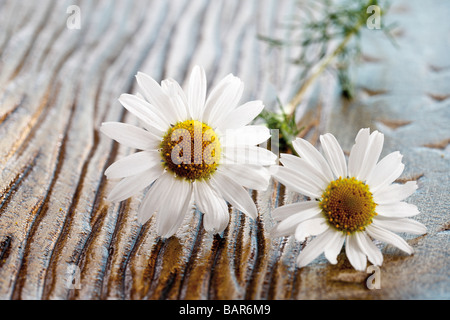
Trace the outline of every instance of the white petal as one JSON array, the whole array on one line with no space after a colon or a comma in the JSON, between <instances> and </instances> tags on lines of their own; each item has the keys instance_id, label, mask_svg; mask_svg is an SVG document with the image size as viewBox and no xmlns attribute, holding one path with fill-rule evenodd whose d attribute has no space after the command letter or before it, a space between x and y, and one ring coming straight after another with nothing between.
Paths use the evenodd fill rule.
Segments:
<instances>
[{"instance_id":1,"label":"white petal","mask_svg":"<svg viewBox=\"0 0 450 320\"><path fill-rule=\"evenodd\" d=\"M261 112L264 108L262 101L252 101L238 107L229 113L217 122L215 126L224 132L228 129L236 129L247 125L257 117Z\"/></svg>"},{"instance_id":2,"label":"white petal","mask_svg":"<svg viewBox=\"0 0 450 320\"><path fill-rule=\"evenodd\" d=\"M373 224L379 227L395 232L402 232L420 235L427 233L427 228L421 223L417 221L405 218L399 219L393 219L387 218L377 217L373 220Z\"/></svg>"},{"instance_id":3,"label":"white petal","mask_svg":"<svg viewBox=\"0 0 450 320\"><path fill-rule=\"evenodd\" d=\"M358 244L361 249L365 254L370 262L374 265L379 266L381 266L383 261L383 256L381 252L365 232L357 232L353 235L357 240Z\"/></svg>"},{"instance_id":4,"label":"white petal","mask_svg":"<svg viewBox=\"0 0 450 320\"><path fill-rule=\"evenodd\" d=\"M232 85L234 81L238 80L239 79L232 74L228 74L227 76L220 80L218 84L214 86L209 95L205 103L205 106L203 114L203 120L207 123L209 123L210 118L212 113L213 113L216 106L216 102L220 99L224 91L226 91L226 88Z\"/></svg>"},{"instance_id":5,"label":"white petal","mask_svg":"<svg viewBox=\"0 0 450 320\"><path fill-rule=\"evenodd\" d=\"M145 224L158 209L163 206L166 199L170 194L167 190L171 190L172 186L175 182L175 178L169 173L165 172L156 180L147 193L138 211L138 222L141 224Z\"/></svg>"},{"instance_id":6,"label":"white petal","mask_svg":"<svg viewBox=\"0 0 450 320\"><path fill-rule=\"evenodd\" d=\"M299 224L296 229L295 233L295 237L297 241L304 241L307 237L314 236L318 235L329 229L329 227L327 221L322 217L317 218L309 219Z\"/></svg>"},{"instance_id":7,"label":"white petal","mask_svg":"<svg viewBox=\"0 0 450 320\"><path fill-rule=\"evenodd\" d=\"M299 202L285 205L275 208L272 212L272 216L274 219L279 221L288 218L288 217L298 213L301 213L310 209L315 209L316 214L320 213L321 209L319 208L318 203L317 201L302 201L304 202Z\"/></svg>"},{"instance_id":8,"label":"white petal","mask_svg":"<svg viewBox=\"0 0 450 320\"><path fill-rule=\"evenodd\" d=\"M297 259L297 263L300 268L307 265L319 256L333 239L336 232L331 229L329 229L324 232L312 240L300 253Z\"/></svg>"},{"instance_id":9,"label":"white petal","mask_svg":"<svg viewBox=\"0 0 450 320\"><path fill-rule=\"evenodd\" d=\"M320 198L323 192L323 191L318 184L317 181L314 181L310 178L301 173L285 167L275 166L271 167L272 175L276 180L283 184L290 189L297 192L312 198Z\"/></svg>"},{"instance_id":10,"label":"white petal","mask_svg":"<svg viewBox=\"0 0 450 320\"><path fill-rule=\"evenodd\" d=\"M249 194L248 191L228 177L218 171L211 177L210 181L215 190L222 195L222 197L238 210L239 210L253 219L257 219L257 210L255 204Z\"/></svg>"},{"instance_id":11,"label":"white petal","mask_svg":"<svg viewBox=\"0 0 450 320\"><path fill-rule=\"evenodd\" d=\"M222 138L221 143L222 146L245 145L255 145L260 144L268 140L271 135L270 131L267 127L263 126L254 126L250 125L236 129L228 129L225 134Z\"/></svg>"},{"instance_id":12,"label":"white petal","mask_svg":"<svg viewBox=\"0 0 450 320\"><path fill-rule=\"evenodd\" d=\"M161 87L166 93L169 97L173 106L175 119L178 122L184 121L189 118L188 109L188 105L187 98L184 92L178 83L174 80L170 79L165 79L167 80L162 81Z\"/></svg>"},{"instance_id":13,"label":"white petal","mask_svg":"<svg viewBox=\"0 0 450 320\"><path fill-rule=\"evenodd\" d=\"M265 166L274 165L276 161L277 157L274 153L264 148L248 145L237 145L233 146L223 146L223 164L240 164L261 165Z\"/></svg>"},{"instance_id":14,"label":"white petal","mask_svg":"<svg viewBox=\"0 0 450 320\"><path fill-rule=\"evenodd\" d=\"M117 179L132 176L138 174L155 166L161 166L161 157L158 151L143 151L128 156L114 163L106 169L105 174L109 179Z\"/></svg>"},{"instance_id":15,"label":"white petal","mask_svg":"<svg viewBox=\"0 0 450 320\"><path fill-rule=\"evenodd\" d=\"M319 171L323 173L327 179L326 180L330 182L334 180L332 172L327 162L320 152L315 148L312 144L305 140L300 138L298 138L292 142L294 148L298 155Z\"/></svg>"},{"instance_id":16,"label":"white petal","mask_svg":"<svg viewBox=\"0 0 450 320\"><path fill-rule=\"evenodd\" d=\"M270 231L271 237L276 238L274 237L288 236L294 234L298 225L303 222L309 219L313 219L323 217L321 213L321 209L314 203L316 201L308 201L307 204L315 204L311 208L307 208L307 206L302 206L304 207L302 211L296 213L286 217L279 223ZM280 217L286 213L281 211L281 214L277 213L278 216ZM283 210L284 206L279 208L279 210Z\"/></svg>"},{"instance_id":17,"label":"white petal","mask_svg":"<svg viewBox=\"0 0 450 320\"><path fill-rule=\"evenodd\" d=\"M122 94L119 100L124 107L142 121L145 127L153 133L155 128L162 133L166 131L166 127L168 127L169 122L158 114L153 111L154 108L147 102L143 100L135 95L126 94Z\"/></svg>"},{"instance_id":18,"label":"white petal","mask_svg":"<svg viewBox=\"0 0 450 320\"><path fill-rule=\"evenodd\" d=\"M334 232L333 237L329 242L329 243L324 250L324 254L328 261L332 264L337 264L337 257L341 250L345 240L345 236L340 232Z\"/></svg>"},{"instance_id":19,"label":"white petal","mask_svg":"<svg viewBox=\"0 0 450 320\"><path fill-rule=\"evenodd\" d=\"M109 122L107 123L103 123L100 129L102 133L106 135L110 138L120 143L129 147L134 148L141 150L146 150L157 149L161 141L158 137L148 131L129 124L116 122Z\"/></svg>"},{"instance_id":20,"label":"white petal","mask_svg":"<svg viewBox=\"0 0 450 320\"><path fill-rule=\"evenodd\" d=\"M413 248L407 244L407 242L399 236L372 223L366 229L367 233L373 238L392 245L396 247L409 254L413 254Z\"/></svg>"},{"instance_id":21,"label":"white petal","mask_svg":"<svg viewBox=\"0 0 450 320\"><path fill-rule=\"evenodd\" d=\"M194 184L194 194L195 202L199 210L204 214L203 219L204 227L207 232L214 233L220 233L224 231L227 226L229 222L229 214L228 207L226 203L206 182L196 181Z\"/></svg>"},{"instance_id":22,"label":"white petal","mask_svg":"<svg viewBox=\"0 0 450 320\"><path fill-rule=\"evenodd\" d=\"M124 200L136 194L151 184L162 175L163 171L163 167L158 165L137 175L125 178L118 182L108 195L108 201L115 202L119 202Z\"/></svg>"},{"instance_id":23,"label":"white petal","mask_svg":"<svg viewBox=\"0 0 450 320\"><path fill-rule=\"evenodd\" d=\"M190 210L192 195L192 184L184 179L177 179L170 190L165 192L169 194L164 204L160 206L157 215L156 224L158 235L164 238L168 238L174 235L184 220L185 216Z\"/></svg>"},{"instance_id":24,"label":"white petal","mask_svg":"<svg viewBox=\"0 0 450 320\"><path fill-rule=\"evenodd\" d=\"M365 254L359 246L357 238L354 233L354 235L348 235L346 238L346 244L345 249L347 258L355 269L361 271L365 271L367 262L366 256Z\"/></svg>"},{"instance_id":25,"label":"white petal","mask_svg":"<svg viewBox=\"0 0 450 320\"><path fill-rule=\"evenodd\" d=\"M395 181L402 173L404 169L404 165L402 163L402 155L398 152L393 152L382 159L376 166L371 175L367 178L367 183L370 187L371 192L374 193Z\"/></svg>"},{"instance_id":26,"label":"white petal","mask_svg":"<svg viewBox=\"0 0 450 320\"><path fill-rule=\"evenodd\" d=\"M192 71L189 82L187 94L187 98L191 116L195 120L202 121L202 115L205 105L207 86L207 81L204 69L199 66L195 66Z\"/></svg>"},{"instance_id":27,"label":"white petal","mask_svg":"<svg viewBox=\"0 0 450 320\"><path fill-rule=\"evenodd\" d=\"M214 127L226 116L235 109L238 103L242 96L244 87L243 82L239 78L232 76L228 76L212 91L206 102L205 108L204 119L210 126Z\"/></svg>"},{"instance_id":28,"label":"white petal","mask_svg":"<svg viewBox=\"0 0 450 320\"><path fill-rule=\"evenodd\" d=\"M404 184L392 184L385 187L378 191L373 193L374 202L378 204L389 204L399 202L407 198L411 195L417 190L418 186L416 181L409 181Z\"/></svg>"},{"instance_id":29,"label":"white petal","mask_svg":"<svg viewBox=\"0 0 450 320\"><path fill-rule=\"evenodd\" d=\"M322 135L320 138L325 157L329 164L336 178L340 177L345 178L347 177L347 166L344 153L341 147L336 139L333 135L328 133L329 134Z\"/></svg>"},{"instance_id":30,"label":"white petal","mask_svg":"<svg viewBox=\"0 0 450 320\"><path fill-rule=\"evenodd\" d=\"M398 203L386 204L379 205L376 207L376 211L381 217L400 218L405 218L414 216L420 213L418 209L415 205L404 202L396 202Z\"/></svg>"},{"instance_id":31,"label":"white petal","mask_svg":"<svg viewBox=\"0 0 450 320\"><path fill-rule=\"evenodd\" d=\"M364 158L357 176L355 177L361 181L365 181L372 173L378 161L380 155L382 151L384 140L384 135L378 132L379 131L375 131L370 135Z\"/></svg>"},{"instance_id":32,"label":"white petal","mask_svg":"<svg viewBox=\"0 0 450 320\"><path fill-rule=\"evenodd\" d=\"M284 167L297 171L303 171L305 166L310 166L307 168L313 168L313 169L316 173L320 173L319 172L315 167L311 166L308 162L301 158L297 156L290 154L281 153L280 156L280 161ZM312 170L307 170L310 171Z\"/></svg>"},{"instance_id":33,"label":"white petal","mask_svg":"<svg viewBox=\"0 0 450 320\"><path fill-rule=\"evenodd\" d=\"M315 167L305 160L296 156L289 154L281 154L280 161L284 166L298 173L303 176L307 176L314 181L316 181L318 186L322 190L326 189L330 182L324 174Z\"/></svg>"},{"instance_id":34,"label":"white petal","mask_svg":"<svg viewBox=\"0 0 450 320\"><path fill-rule=\"evenodd\" d=\"M145 98L152 106L152 111L168 122L165 124L175 124L176 120L176 115L175 108L165 90L163 90L159 84L151 77L143 73L139 72L136 77L139 86L142 90L142 92Z\"/></svg>"},{"instance_id":35,"label":"white petal","mask_svg":"<svg viewBox=\"0 0 450 320\"><path fill-rule=\"evenodd\" d=\"M350 152L348 163L348 176L356 178L358 176L363 163L370 135L370 128L360 129L355 139L355 143L352 148Z\"/></svg>"},{"instance_id":36,"label":"white petal","mask_svg":"<svg viewBox=\"0 0 450 320\"><path fill-rule=\"evenodd\" d=\"M219 198L214 198L215 202L216 209L213 211L204 214L203 223L204 221L204 227L207 232L215 234L221 233L225 230L229 223L230 217L227 204L223 199Z\"/></svg>"},{"instance_id":37,"label":"white petal","mask_svg":"<svg viewBox=\"0 0 450 320\"><path fill-rule=\"evenodd\" d=\"M269 185L270 179L270 174L267 168L261 166L253 165L223 165L218 168L219 171L228 176L241 185L249 189L258 190L262 191L267 189Z\"/></svg>"}]
</instances>

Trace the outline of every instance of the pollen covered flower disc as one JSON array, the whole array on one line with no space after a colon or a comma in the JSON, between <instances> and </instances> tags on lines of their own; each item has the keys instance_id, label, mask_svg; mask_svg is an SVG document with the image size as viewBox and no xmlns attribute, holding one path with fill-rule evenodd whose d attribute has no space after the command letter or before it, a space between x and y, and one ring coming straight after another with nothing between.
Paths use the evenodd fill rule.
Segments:
<instances>
[{"instance_id":1,"label":"pollen covered flower disc","mask_svg":"<svg viewBox=\"0 0 450 320\"><path fill-rule=\"evenodd\" d=\"M331 264L337 264L337 256L345 242L346 256L356 270L365 270L367 259L374 265L381 265L383 260L381 252L373 242L373 238L395 246L409 254L413 253L413 248L394 232L407 232L415 234L423 234L427 231L424 225L408 218L419 214L417 207L403 201L417 190L416 182L412 181L402 184L393 183L403 171L402 157L399 152L394 152L379 160L385 136L375 130L371 135L369 129L360 129L349 156L348 165L339 143L333 135L327 134L320 137L323 155L306 140L298 139L292 142L299 157L283 153L280 160L283 166L273 166L272 171L274 178L292 190L310 197L312 200L283 206L274 210L273 217L280 222L270 231L273 237L294 235L298 241L303 241L309 236L315 237L300 253L296 261L300 267L307 265L323 252Z\"/></svg>"},{"instance_id":2,"label":"pollen covered flower disc","mask_svg":"<svg viewBox=\"0 0 450 320\"><path fill-rule=\"evenodd\" d=\"M161 154L166 168L177 176L183 178L190 180L205 179L209 178L217 169L220 159L221 152L219 138L212 128L205 124L198 121L190 120L178 123L166 133L161 144Z\"/></svg>"},{"instance_id":3,"label":"pollen covered flower disc","mask_svg":"<svg viewBox=\"0 0 450 320\"><path fill-rule=\"evenodd\" d=\"M144 73L140 73L136 76L140 91L137 95L123 94L119 100L126 109L140 120L142 127L116 122L102 123L101 132L123 145L139 150L137 152L114 163L104 172L108 178L118 180L107 198L113 202L122 201L148 188L138 211L138 221L145 224L156 212L156 228L159 235L167 238L174 234L182 224L186 214L190 212L194 205L204 214L203 221L205 229L212 233L220 233L227 227L229 220L228 203L252 218L256 218L257 211L247 189L264 190L268 187L270 176L268 166L275 164L276 156L271 151L256 146L270 138L270 130L263 126L249 125L263 109L262 101L251 101L242 105L238 104L243 92L243 82L231 74L222 79L207 96L207 84L205 71L197 65L192 71L185 90L173 79L165 80L160 84Z\"/></svg>"},{"instance_id":4,"label":"pollen covered flower disc","mask_svg":"<svg viewBox=\"0 0 450 320\"><path fill-rule=\"evenodd\" d=\"M334 228L347 234L351 234L357 231L362 231L373 222L373 218L376 214L375 210L376 206L371 193L367 185L353 178L344 178L340 178L330 183L322 195L319 205L329 225Z\"/></svg>"}]
</instances>

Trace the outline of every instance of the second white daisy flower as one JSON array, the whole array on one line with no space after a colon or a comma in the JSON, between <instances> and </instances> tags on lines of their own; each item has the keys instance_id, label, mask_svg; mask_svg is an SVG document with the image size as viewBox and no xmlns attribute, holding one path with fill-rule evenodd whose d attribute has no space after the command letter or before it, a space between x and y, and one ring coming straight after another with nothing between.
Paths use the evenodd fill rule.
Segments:
<instances>
[{"instance_id":1,"label":"second white daisy flower","mask_svg":"<svg viewBox=\"0 0 450 320\"><path fill-rule=\"evenodd\" d=\"M156 227L159 235L166 238L175 233L194 204L204 215L204 227L208 232L221 233L229 224L229 214L227 202L253 219L257 218L257 209L246 188L257 190L265 190L269 185L270 173L266 167L274 164L277 156L270 151L256 146L270 138L270 131L267 127L248 125L263 109L262 101L254 101L238 106L243 92L243 83L239 78L229 75L219 82L207 98L207 83L204 70L196 65L192 72L185 92L176 81L169 79L163 81L160 85L148 75L139 72L137 79L142 95L123 94L119 100L126 109L140 119L144 128L116 122L102 124L101 131L106 135L124 145L141 150L111 165L105 173L109 179L121 179L110 193L108 199L114 202L125 200L151 185L139 208L138 219L141 224L146 222L156 213Z\"/></svg>"},{"instance_id":2,"label":"second white daisy flower","mask_svg":"<svg viewBox=\"0 0 450 320\"><path fill-rule=\"evenodd\" d=\"M361 129L358 134L349 156L348 166L343 152L335 137L330 134L321 135L320 139L324 156L306 140L298 139L292 143L299 157L283 153L280 160L283 165L273 167L273 177L292 190L310 197L312 200L287 205L274 209L273 216L279 222L271 232L273 237L295 235L296 240L303 241L310 236L316 236L299 254L297 262L300 267L306 266L323 252L331 264L337 264L337 257L345 242L345 252L351 264L358 270L365 270L367 259L374 265L380 266L383 261L383 256L372 240L376 239L393 245L409 254L413 254L413 248L402 238L393 232L406 232L414 234L423 234L427 231L424 225L408 218L419 214L418 207L403 201L417 190L417 184L414 180L403 184L392 183L403 173L402 155L398 152L393 152L378 162L383 146L384 136L375 130L371 135L369 129Z\"/></svg>"}]
</instances>

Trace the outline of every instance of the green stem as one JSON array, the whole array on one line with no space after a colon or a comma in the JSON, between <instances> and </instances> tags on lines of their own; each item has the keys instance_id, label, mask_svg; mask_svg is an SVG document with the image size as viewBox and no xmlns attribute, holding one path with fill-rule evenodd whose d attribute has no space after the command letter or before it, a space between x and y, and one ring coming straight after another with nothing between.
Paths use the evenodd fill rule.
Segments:
<instances>
[{"instance_id":1,"label":"green stem","mask_svg":"<svg viewBox=\"0 0 450 320\"><path fill-rule=\"evenodd\" d=\"M290 115L294 113L295 109L302 100L304 95L311 84L313 84L315 81L328 66L333 60L336 57L342 52L347 45L351 39L359 30L363 23L361 20L356 27L350 32L347 35L339 46L326 58L322 62L319 67L303 84L293 98L286 107Z\"/></svg>"}]
</instances>

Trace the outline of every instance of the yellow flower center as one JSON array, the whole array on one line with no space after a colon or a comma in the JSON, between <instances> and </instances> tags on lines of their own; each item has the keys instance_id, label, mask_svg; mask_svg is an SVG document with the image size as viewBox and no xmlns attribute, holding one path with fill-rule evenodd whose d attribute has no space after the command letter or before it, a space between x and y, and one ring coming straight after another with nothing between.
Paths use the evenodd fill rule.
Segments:
<instances>
[{"instance_id":1,"label":"yellow flower center","mask_svg":"<svg viewBox=\"0 0 450 320\"><path fill-rule=\"evenodd\" d=\"M178 123L168 130L164 137L160 148L165 167L180 177L190 180L203 179L208 178L216 171L220 158L220 143L217 135L211 127L201 122L194 120L183 121Z\"/></svg>"},{"instance_id":2,"label":"yellow flower center","mask_svg":"<svg viewBox=\"0 0 450 320\"><path fill-rule=\"evenodd\" d=\"M362 231L373 222L372 218L378 214L375 212L376 204L370 191L368 186L362 182L353 178L339 178L329 184L323 194L319 205L322 211L329 223L332 227L347 234L351 234L357 231Z\"/></svg>"}]
</instances>

